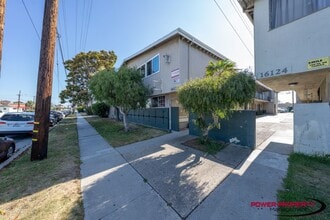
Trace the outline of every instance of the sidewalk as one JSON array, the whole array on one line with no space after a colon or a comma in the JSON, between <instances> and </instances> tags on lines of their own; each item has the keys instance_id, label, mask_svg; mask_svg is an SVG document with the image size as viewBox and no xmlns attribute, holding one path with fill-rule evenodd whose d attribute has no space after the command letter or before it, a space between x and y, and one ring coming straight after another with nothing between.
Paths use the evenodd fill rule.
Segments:
<instances>
[{"instance_id":1,"label":"sidewalk","mask_svg":"<svg viewBox=\"0 0 330 220\"><path fill-rule=\"evenodd\" d=\"M292 120L292 117L287 118L285 114L277 116L266 116L257 120L257 132L260 139L265 139L250 155L245 162L232 172L228 178L204 201L188 219L202 219L206 217L209 219L233 219L237 220L254 219L269 219L267 220L277 219L277 213L275 209L265 207L263 208L251 207L251 202L277 202L277 190L282 189L282 179L286 176L288 165L287 157L292 151L292 139L293 141L292 123L287 120ZM275 124L273 120L278 120Z\"/></svg>"},{"instance_id":2,"label":"sidewalk","mask_svg":"<svg viewBox=\"0 0 330 220\"><path fill-rule=\"evenodd\" d=\"M183 142L192 138L186 131L172 133L156 138L114 149L81 117L78 117L78 130L82 164L81 168L82 182L81 180L85 212L85 219L188 219L276 219L276 212L269 210L259 210L254 207L250 207L250 203L256 201L276 201L276 190L281 188L282 178L286 175L288 145L282 144L285 133L276 131L254 151L249 155L250 149L230 145L215 156L206 155L201 152L182 145Z\"/></svg>"},{"instance_id":3,"label":"sidewalk","mask_svg":"<svg viewBox=\"0 0 330 220\"><path fill-rule=\"evenodd\" d=\"M162 219L179 219L177 215L151 187L143 181L143 179L123 158L119 153L115 150L97 133L93 127L89 125L84 118L79 115L77 121L81 159L81 187L83 195L83 199L85 214L85 219L156 219L162 216Z\"/></svg>"}]
</instances>

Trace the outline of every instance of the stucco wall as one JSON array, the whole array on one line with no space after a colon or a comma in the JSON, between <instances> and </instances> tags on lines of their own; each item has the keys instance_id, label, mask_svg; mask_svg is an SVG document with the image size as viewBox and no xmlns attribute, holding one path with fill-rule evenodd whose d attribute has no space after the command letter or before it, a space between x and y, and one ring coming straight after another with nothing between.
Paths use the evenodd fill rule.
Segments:
<instances>
[{"instance_id":1,"label":"stucco wall","mask_svg":"<svg viewBox=\"0 0 330 220\"><path fill-rule=\"evenodd\" d=\"M147 61L159 53L160 59L160 72L151 75L144 78L144 82L151 87L155 87L154 93L153 95L161 94L170 92L175 88L178 83L174 82L171 77L171 71L179 69L180 65L179 48L179 38L175 38L161 45L154 48L154 49L140 55L128 62L128 66L133 67L139 67ZM167 64L164 55L170 55L170 62Z\"/></svg>"},{"instance_id":2,"label":"stucco wall","mask_svg":"<svg viewBox=\"0 0 330 220\"><path fill-rule=\"evenodd\" d=\"M301 152L307 154L314 154L323 155L330 154L330 103L315 103L311 104L295 104L294 111L294 152Z\"/></svg>"},{"instance_id":3,"label":"stucco wall","mask_svg":"<svg viewBox=\"0 0 330 220\"><path fill-rule=\"evenodd\" d=\"M183 79L183 83L189 80L196 79L194 78L202 77L205 75L206 67L209 63L211 61L216 61L214 58L205 53L193 46L189 43L188 42L180 41L180 55L181 65L180 63L181 68L181 72L184 77Z\"/></svg>"},{"instance_id":4,"label":"stucco wall","mask_svg":"<svg viewBox=\"0 0 330 220\"><path fill-rule=\"evenodd\" d=\"M205 53L177 37L177 38L171 40L154 48L151 50L136 57L128 62L127 65L131 67L136 67L138 68L144 63L153 57L158 54L160 55L160 72L151 75L144 78L144 82L151 87L155 87L153 95L165 94L168 93L175 92L178 87L189 80L193 79L197 77L203 77L205 73L205 69L210 61L216 61L211 56ZM167 64L164 55L170 55L170 62ZM177 77L173 77L174 75L178 75ZM168 98L166 102L168 105Z\"/></svg>"},{"instance_id":5,"label":"stucco wall","mask_svg":"<svg viewBox=\"0 0 330 220\"><path fill-rule=\"evenodd\" d=\"M255 0L254 20L255 34L255 64L257 79L261 78L261 73L268 71L279 69L288 68L288 74L308 71L307 62L312 59L330 56L330 30L329 26L330 8L326 8L317 12L271 30L269 28L269 0Z\"/></svg>"}]
</instances>

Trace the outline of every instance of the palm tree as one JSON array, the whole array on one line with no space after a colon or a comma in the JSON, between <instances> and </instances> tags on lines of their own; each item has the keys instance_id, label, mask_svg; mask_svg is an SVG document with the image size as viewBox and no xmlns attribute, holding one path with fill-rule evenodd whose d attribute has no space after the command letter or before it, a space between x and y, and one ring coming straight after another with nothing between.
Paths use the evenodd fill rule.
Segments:
<instances>
[{"instance_id":1,"label":"palm tree","mask_svg":"<svg viewBox=\"0 0 330 220\"><path fill-rule=\"evenodd\" d=\"M235 63L227 59L225 60L220 60L216 62L212 62L212 60L206 68L206 76L221 76L222 73L227 72L233 73L237 70L235 70L236 66Z\"/></svg>"}]
</instances>

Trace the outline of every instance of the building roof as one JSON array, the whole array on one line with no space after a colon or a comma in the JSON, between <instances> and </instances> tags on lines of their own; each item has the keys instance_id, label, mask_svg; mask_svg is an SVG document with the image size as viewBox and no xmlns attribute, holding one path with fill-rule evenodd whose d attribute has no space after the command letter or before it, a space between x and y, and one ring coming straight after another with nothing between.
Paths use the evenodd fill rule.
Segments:
<instances>
[{"instance_id":1,"label":"building roof","mask_svg":"<svg viewBox=\"0 0 330 220\"><path fill-rule=\"evenodd\" d=\"M215 50L208 46L180 28L177 28L177 29L173 31L167 35L158 40L141 50L125 59L124 60L124 64L142 54L148 51L153 49L158 46L176 37L180 37L188 42L192 43L194 46L209 54L214 57L218 59L222 59L222 60L227 59L229 58L227 58Z\"/></svg>"},{"instance_id":2,"label":"building roof","mask_svg":"<svg viewBox=\"0 0 330 220\"><path fill-rule=\"evenodd\" d=\"M246 13L247 17L249 18L252 23L253 23L254 15L254 0L238 0L238 1L242 8L244 13Z\"/></svg>"}]
</instances>

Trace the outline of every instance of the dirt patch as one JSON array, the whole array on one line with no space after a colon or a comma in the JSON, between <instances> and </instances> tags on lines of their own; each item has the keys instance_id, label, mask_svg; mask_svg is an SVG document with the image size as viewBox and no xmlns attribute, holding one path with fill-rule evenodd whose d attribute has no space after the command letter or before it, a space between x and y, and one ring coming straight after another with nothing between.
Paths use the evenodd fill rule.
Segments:
<instances>
[{"instance_id":1,"label":"dirt patch","mask_svg":"<svg viewBox=\"0 0 330 220\"><path fill-rule=\"evenodd\" d=\"M212 154L214 154L221 150L222 149L227 145L225 142L212 140L207 143L203 144L202 144L200 139L199 138L195 138L182 143L182 144L189 147L205 152Z\"/></svg>"}]
</instances>

